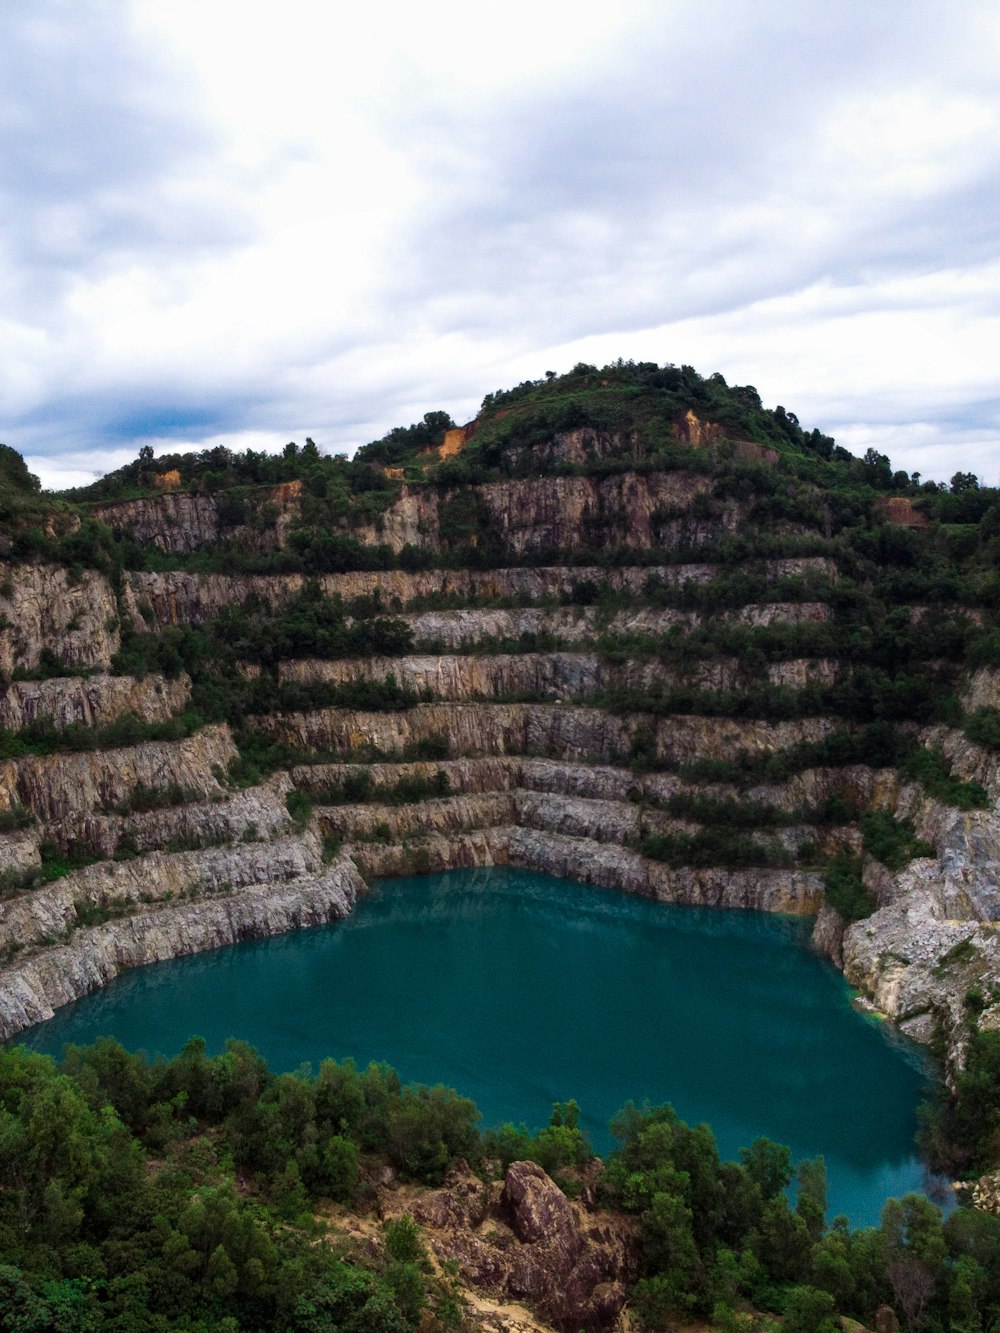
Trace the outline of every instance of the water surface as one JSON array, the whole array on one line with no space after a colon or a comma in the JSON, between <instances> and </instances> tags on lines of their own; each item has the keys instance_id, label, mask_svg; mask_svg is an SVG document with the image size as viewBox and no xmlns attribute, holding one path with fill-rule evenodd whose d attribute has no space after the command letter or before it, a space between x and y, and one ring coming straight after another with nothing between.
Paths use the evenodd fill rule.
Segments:
<instances>
[{"instance_id":1,"label":"water surface","mask_svg":"<svg viewBox=\"0 0 1000 1333\"><path fill-rule=\"evenodd\" d=\"M811 922L756 913L670 907L525 871L497 868L381 882L345 922L135 970L23 1036L32 1047L58 1054L65 1042L86 1043L110 1033L132 1049L172 1055L196 1032L216 1051L230 1035L252 1042L278 1072L331 1056L390 1062L407 1082L444 1083L475 1099L487 1123L546 1124L553 1101L576 1097L597 1150L611 1149L607 1121L626 1100L671 1101L684 1120L710 1122L727 1158L761 1134L792 1146L794 1157L826 1156L831 1216L844 1211L855 1224L875 1223L885 1198L926 1185L913 1145L916 1106L925 1087L926 1071L916 1047L854 1010L843 978L806 948Z\"/></svg>"}]
</instances>

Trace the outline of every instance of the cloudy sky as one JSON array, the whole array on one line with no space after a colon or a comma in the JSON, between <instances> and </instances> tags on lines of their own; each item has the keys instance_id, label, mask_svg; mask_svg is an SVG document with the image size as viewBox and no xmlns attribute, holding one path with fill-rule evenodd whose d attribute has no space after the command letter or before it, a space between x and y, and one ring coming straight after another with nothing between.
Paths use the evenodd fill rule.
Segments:
<instances>
[{"instance_id":1,"label":"cloudy sky","mask_svg":"<svg viewBox=\"0 0 1000 1333\"><path fill-rule=\"evenodd\" d=\"M489 7L458 0L344 6L304 0L3 0L0 20L0 438L22 452L47 486L77 484L134 457L141 444L274 448L309 435L330 451L345 451L436 408L468 420L485 392L584 361L630 358L689 364L757 387L767 405L780 403L859 453L872 444L908 470L943 478L960 468L1000 483L1000 124L1000 7L971 0L657 0L511 0Z\"/></svg>"}]
</instances>

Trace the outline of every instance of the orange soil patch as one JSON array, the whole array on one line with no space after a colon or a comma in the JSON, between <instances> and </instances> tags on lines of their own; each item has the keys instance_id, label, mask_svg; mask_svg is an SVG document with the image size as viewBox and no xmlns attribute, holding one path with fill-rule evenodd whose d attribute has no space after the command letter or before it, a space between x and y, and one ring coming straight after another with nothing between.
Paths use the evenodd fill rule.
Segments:
<instances>
[{"instance_id":1,"label":"orange soil patch","mask_svg":"<svg viewBox=\"0 0 1000 1333\"><path fill-rule=\"evenodd\" d=\"M301 496L303 489L303 482L298 479L279 484L272 489L270 499L280 505Z\"/></svg>"},{"instance_id":2,"label":"orange soil patch","mask_svg":"<svg viewBox=\"0 0 1000 1333\"><path fill-rule=\"evenodd\" d=\"M913 528L923 528L928 526L929 520L923 511L915 507L913 501L906 497L889 497L876 500L876 508L884 513L887 520L891 524Z\"/></svg>"},{"instance_id":3,"label":"orange soil patch","mask_svg":"<svg viewBox=\"0 0 1000 1333\"><path fill-rule=\"evenodd\" d=\"M181 484L181 475L180 471L175 469L153 476L153 483L154 487L157 491L166 492L177 490Z\"/></svg>"}]
</instances>

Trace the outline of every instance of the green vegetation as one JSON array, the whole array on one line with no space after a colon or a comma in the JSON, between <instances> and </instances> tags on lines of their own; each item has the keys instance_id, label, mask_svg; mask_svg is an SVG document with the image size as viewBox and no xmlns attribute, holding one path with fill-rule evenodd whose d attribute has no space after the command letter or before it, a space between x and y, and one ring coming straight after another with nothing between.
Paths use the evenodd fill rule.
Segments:
<instances>
[{"instance_id":1,"label":"green vegetation","mask_svg":"<svg viewBox=\"0 0 1000 1333\"><path fill-rule=\"evenodd\" d=\"M971 1176L994 1169L1000 1157L1000 1032L987 1030L982 1032L970 1023L963 1067L954 1073L951 1095L942 1094L933 1105L925 1106L920 1138L922 1147L941 1170ZM963 941L937 965L944 971L951 963L967 960L969 941ZM966 945L966 958L959 952Z\"/></svg>"},{"instance_id":2,"label":"green vegetation","mask_svg":"<svg viewBox=\"0 0 1000 1333\"><path fill-rule=\"evenodd\" d=\"M201 719L188 714L161 722L144 722L134 713L128 713L104 727L75 724L60 728L44 722L34 722L16 733L0 727L0 759L64 752L92 751L131 746L154 741L177 740L189 735L201 725Z\"/></svg>"},{"instance_id":3,"label":"green vegetation","mask_svg":"<svg viewBox=\"0 0 1000 1333\"><path fill-rule=\"evenodd\" d=\"M36 818L32 811L19 803L14 803L0 811L0 832L8 832L26 829L34 826L37 822Z\"/></svg>"},{"instance_id":4,"label":"green vegetation","mask_svg":"<svg viewBox=\"0 0 1000 1333\"><path fill-rule=\"evenodd\" d=\"M356 768L348 771L340 782L309 785L309 795L316 804L335 805L371 802L395 805L405 805L424 800L445 797L452 793L448 773L440 769L432 776L417 774L404 775L391 785L380 785L373 783L369 769Z\"/></svg>"},{"instance_id":5,"label":"green vegetation","mask_svg":"<svg viewBox=\"0 0 1000 1333\"><path fill-rule=\"evenodd\" d=\"M0 634L13 627L16 561L55 562L78 588L89 570L105 574L118 601L105 628L123 628L115 673L191 678L190 700L176 718L149 724L130 714L105 727L32 725L0 734L0 760L182 739L210 722L230 725L239 751L224 779L248 787L278 768L350 760L445 760L455 744L440 734L385 755L359 737L355 754L292 745L309 728L262 719L326 708L397 712L422 701L385 662L370 680L296 682L289 661L400 658L414 649L400 598L330 596L323 575L362 571L568 566L567 592L542 576L505 598L499 578L466 597L442 574L438 590L411 596L407 610L489 606L587 607L591 626L575 646L598 654L608 687L584 702L635 721L616 760L640 773L672 769L692 785L728 783L727 793L691 790L648 804L696 827L670 832L643 814L635 847L671 868L806 867L822 876L828 902L848 921L872 912L871 859L895 872L933 850L887 810L860 810L856 793L789 810L757 785L780 785L811 768L891 770L935 800L969 812L989 806L985 788L963 776L959 731L973 745L1000 751L1000 709L963 710L960 697L970 669L1000 665L1000 492L959 471L947 486L898 471L875 449L858 459L782 407L764 408L756 389L680 366L619 361L602 368L585 365L489 395L462 451L440 462L434 449L454 422L439 410L362 448L352 460L291 443L278 455L220 449L155 458L150 448L108 478L59 497L45 496L16 452L0 445L0 523L9 574L0 569ZM456 1318L448 1291L425 1274L413 1229L394 1223L377 1263L321 1247L308 1211L317 1196L363 1205L375 1162L389 1161L407 1178L437 1181L454 1152L484 1166L531 1155L571 1190L589 1150L571 1101L538 1133L508 1125L479 1136L469 1104L442 1090L403 1091L390 1073L324 1065L317 1079L273 1076L237 1045L213 1062L194 1047L169 1065L148 1065L109 1047L73 1056L62 1074L21 1055L0 1100L0 1234L8 1267L0 1269L0 1320L14 1328L367 1329L446 1326ZM903 1201L874 1234L825 1227L821 1167L802 1164L796 1208L784 1201L791 1165L774 1145L755 1145L740 1163L719 1164L707 1130L683 1127L666 1107L623 1115L622 1148L603 1178L605 1199L635 1216L644 1261L632 1308L653 1325L697 1314L727 1329L746 1328L750 1306L782 1317L785 1331L829 1329L835 1311L865 1319L885 1300L913 1327L982 1333L998 1321L998 1238L963 1221L932 1222L919 1203ZM949 1099L927 1117L926 1142L953 1171L1000 1162L999 1043L973 1021L997 996L970 990L968 1055ZM306 575L295 595L263 583L199 624L163 625L126 576L138 570ZM673 715L753 721L816 719L811 741L679 764L661 759L656 719ZM379 785L359 766L332 782L302 780L285 798L290 818L305 825L316 804L412 803L450 794L444 769ZM509 532L499 482L591 478L573 531ZM166 551L129 533L125 506L177 487L218 539L195 551ZM40 867L4 872L0 893L22 893L89 863L88 846L42 828ZM378 521L406 484L420 513L413 544L394 550L379 538ZM103 813L143 813L199 799L183 784L139 785ZM469 635L468 652L555 651L559 639L543 626L511 639ZM89 672L43 645L36 667L6 656L13 679L40 681ZM649 481L652 512L641 537L620 524L619 490ZM34 829L35 815L11 796L0 834ZM935 961L939 978L975 960L965 940ZM109 910L79 899L74 926L97 925ZM618 631L626 611L677 613ZM415 841L407 865L426 870L431 853ZM124 834L114 855L138 856L138 840ZM64 1119L77 1137L45 1148ZM924 745L930 723L953 731ZM523 748L544 753L540 728ZM678 565L705 566L676 583ZM846 773L844 792L866 790Z\"/></svg>"},{"instance_id":6,"label":"green vegetation","mask_svg":"<svg viewBox=\"0 0 1000 1333\"><path fill-rule=\"evenodd\" d=\"M934 848L924 840L916 838L911 822L898 820L889 811L867 811L861 816L860 823L865 851L892 871L899 871L915 857L933 856Z\"/></svg>"},{"instance_id":7,"label":"green vegetation","mask_svg":"<svg viewBox=\"0 0 1000 1333\"><path fill-rule=\"evenodd\" d=\"M124 801L110 806L112 812L122 815L150 812L154 810L178 806L202 799L202 793L196 789L174 782L162 785L152 785L139 781Z\"/></svg>"},{"instance_id":8,"label":"green vegetation","mask_svg":"<svg viewBox=\"0 0 1000 1333\"><path fill-rule=\"evenodd\" d=\"M980 784L956 779L952 774L946 759L940 750L923 747L913 748L901 765L903 775L921 784L928 795L944 803L965 810L982 809L990 805L987 794Z\"/></svg>"},{"instance_id":9,"label":"green vegetation","mask_svg":"<svg viewBox=\"0 0 1000 1333\"><path fill-rule=\"evenodd\" d=\"M576 1172L591 1156L574 1101L556 1104L550 1125L535 1133L508 1125L480 1133L475 1106L446 1088L404 1087L389 1067L323 1060L317 1073L273 1074L250 1046L233 1041L215 1058L194 1038L175 1059L151 1062L107 1039L87 1048L68 1048L62 1065L19 1048L0 1053L0 1323L20 1333L186 1330L391 1333L462 1326L461 1306L449 1273L431 1274L419 1230L407 1214L384 1225L380 1247L353 1245L321 1219L323 1199L369 1211L375 1177L390 1163L404 1180L438 1185L454 1156L462 1155L487 1177L529 1154L575 1193ZM916 1194L887 1204L879 1228L851 1231L842 1218L827 1227L823 1159L792 1164L788 1150L761 1138L741 1151L739 1162L722 1162L707 1126L687 1127L668 1106L638 1108L628 1104L612 1125L620 1145L598 1180L599 1203L633 1217L639 1268L629 1303L644 1327L709 1316L717 1329L749 1327L750 1311L783 1315L784 1328L818 1333L835 1314L867 1322L882 1303L894 1307L907 1329L986 1330L1000 1314L1000 1219L960 1208L945 1221L929 1202ZM971 1061L958 1109L984 1089L995 1109L997 1034L988 1034ZM797 1180L795 1206L784 1191Z\"/></svg>"},{"instance_id":10,"label":"green vegetation","mask_svg":"<svg viewBox=\"0 0 1000 1333\"><path fill-rule=\"evenodd\" d=\"M967 738L977 744L994 751L1000 750L1000 709L989 707L980 707L965 720L964 731Z\"/></svg>"},{"instance_id":11,"label":"green vegetation","mask_svg":"<svg viewBox=\"0 0 1000 1333\"><path fill-rule=\"evenodd\" d=\"M665 863L673 868L687 867L702 868L721 866L732 869L756 867L791 867L794 863L793 857L778 842L752 837L726 825L713 825L693 833L683 833L650 835L641 839L637 847L643 856Z\"/></svg>"},{"instance_id":12,"label":"green vegetation","mask_svg":"<svg viewBox=\"0 0 1000 1333\"><path fill-rule=\"evenodd\" d=\"M845 854L833 857L823 877L824 889L828 903L847 921L859 920L871 915L876 906L874 897L863 883L861 858Z\"/></svg>"},{"instance_id":13,"label":"green vegetation","mask_svg":"<svg viewBox=\"0 0 1000 1333\"><path fill-rule=\"evenodd\" d=\"M401 1333L432 1313L452 1327L458 1315L449 1284L426 1275L412 1230L400 1222L387 1231L384 1258L350 1255L319 1241L323 1232L310 1207L317 1196L359 1203L363 1197L362 1162L389 1161L408 1178L437 1182L450 1157L474 1149L476 1112L471 1103L442 1088L402 1087L391 1069L374 1065L362 1073L326 1060L315 1078L272 1075L253 1050L237 1042L212 1061L196 1039L173 1062L150 1064L107 1040L89 1049L70 1049L61 1071L48 1060L17 1049L0 1054L0 1236L5 1264L0 1273L0 1323L17 1330L184 1330L282 1328L294 1333L347 1328Z\"/></svg>"},{"instance_id":14,"label":"green vegetation","mask_svg":"<svg viewBox=\"0 0 1000 1333\"><path fill-rule=\"evenodd\" d=\"M324 597L317 581L309 581L299 595L273 608L252 593L202 626L168 626L157 633L126 633L115 661L115 671L140 677L155 670L172 676L183 670L195 673L208 661L216 665L254 664L273 669L282 660L298 658L334 659L373 656L396 656L411 651L411 634L404 622L387 617L378 596L358 598L346 604L340 597Z\"/></svg>"}]
</instances>

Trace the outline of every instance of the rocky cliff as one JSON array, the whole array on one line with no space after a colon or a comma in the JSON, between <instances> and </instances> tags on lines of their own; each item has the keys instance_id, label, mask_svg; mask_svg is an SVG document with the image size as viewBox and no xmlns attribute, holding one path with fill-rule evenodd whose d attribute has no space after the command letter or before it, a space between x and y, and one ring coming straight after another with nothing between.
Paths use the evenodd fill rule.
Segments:
<instances>
[{"instance_id":1,"label":"rocky cliff","mask_svg":"<svg viewBox=\"0 0 1000 1333\"><path fill-rule=\"evenodd\" d=\"M927 577L905 607L878 593L882 562L924 569L927 524L886 539L886 507L863 501L865 534L856 536L860 501L823 490L821 462L737 435L691 409L658 426L544 428L518 405L481 420L448 452L312 465L299 477L220 489L219 476L129 474L147 495L91 503L59 528L103 551L99 569L67 554L8 561L0 589L0 866L1 1032L8 1036L125 967L347 912L366 878L457 866L514 864L669 902L817 914L816 941L871 1003L921 1041L943 1023L954 1059L960 1059L970 989L982 994L980 1024L1000 1027L997 750L967 738L961 718L998 709L997 671L964 667L967 637L993 627L987 597L943 610ZM943 725L933 700L963 690ZM828 890L832 869L854 886L847 899Z\"/></svg>"}]
</instances>

